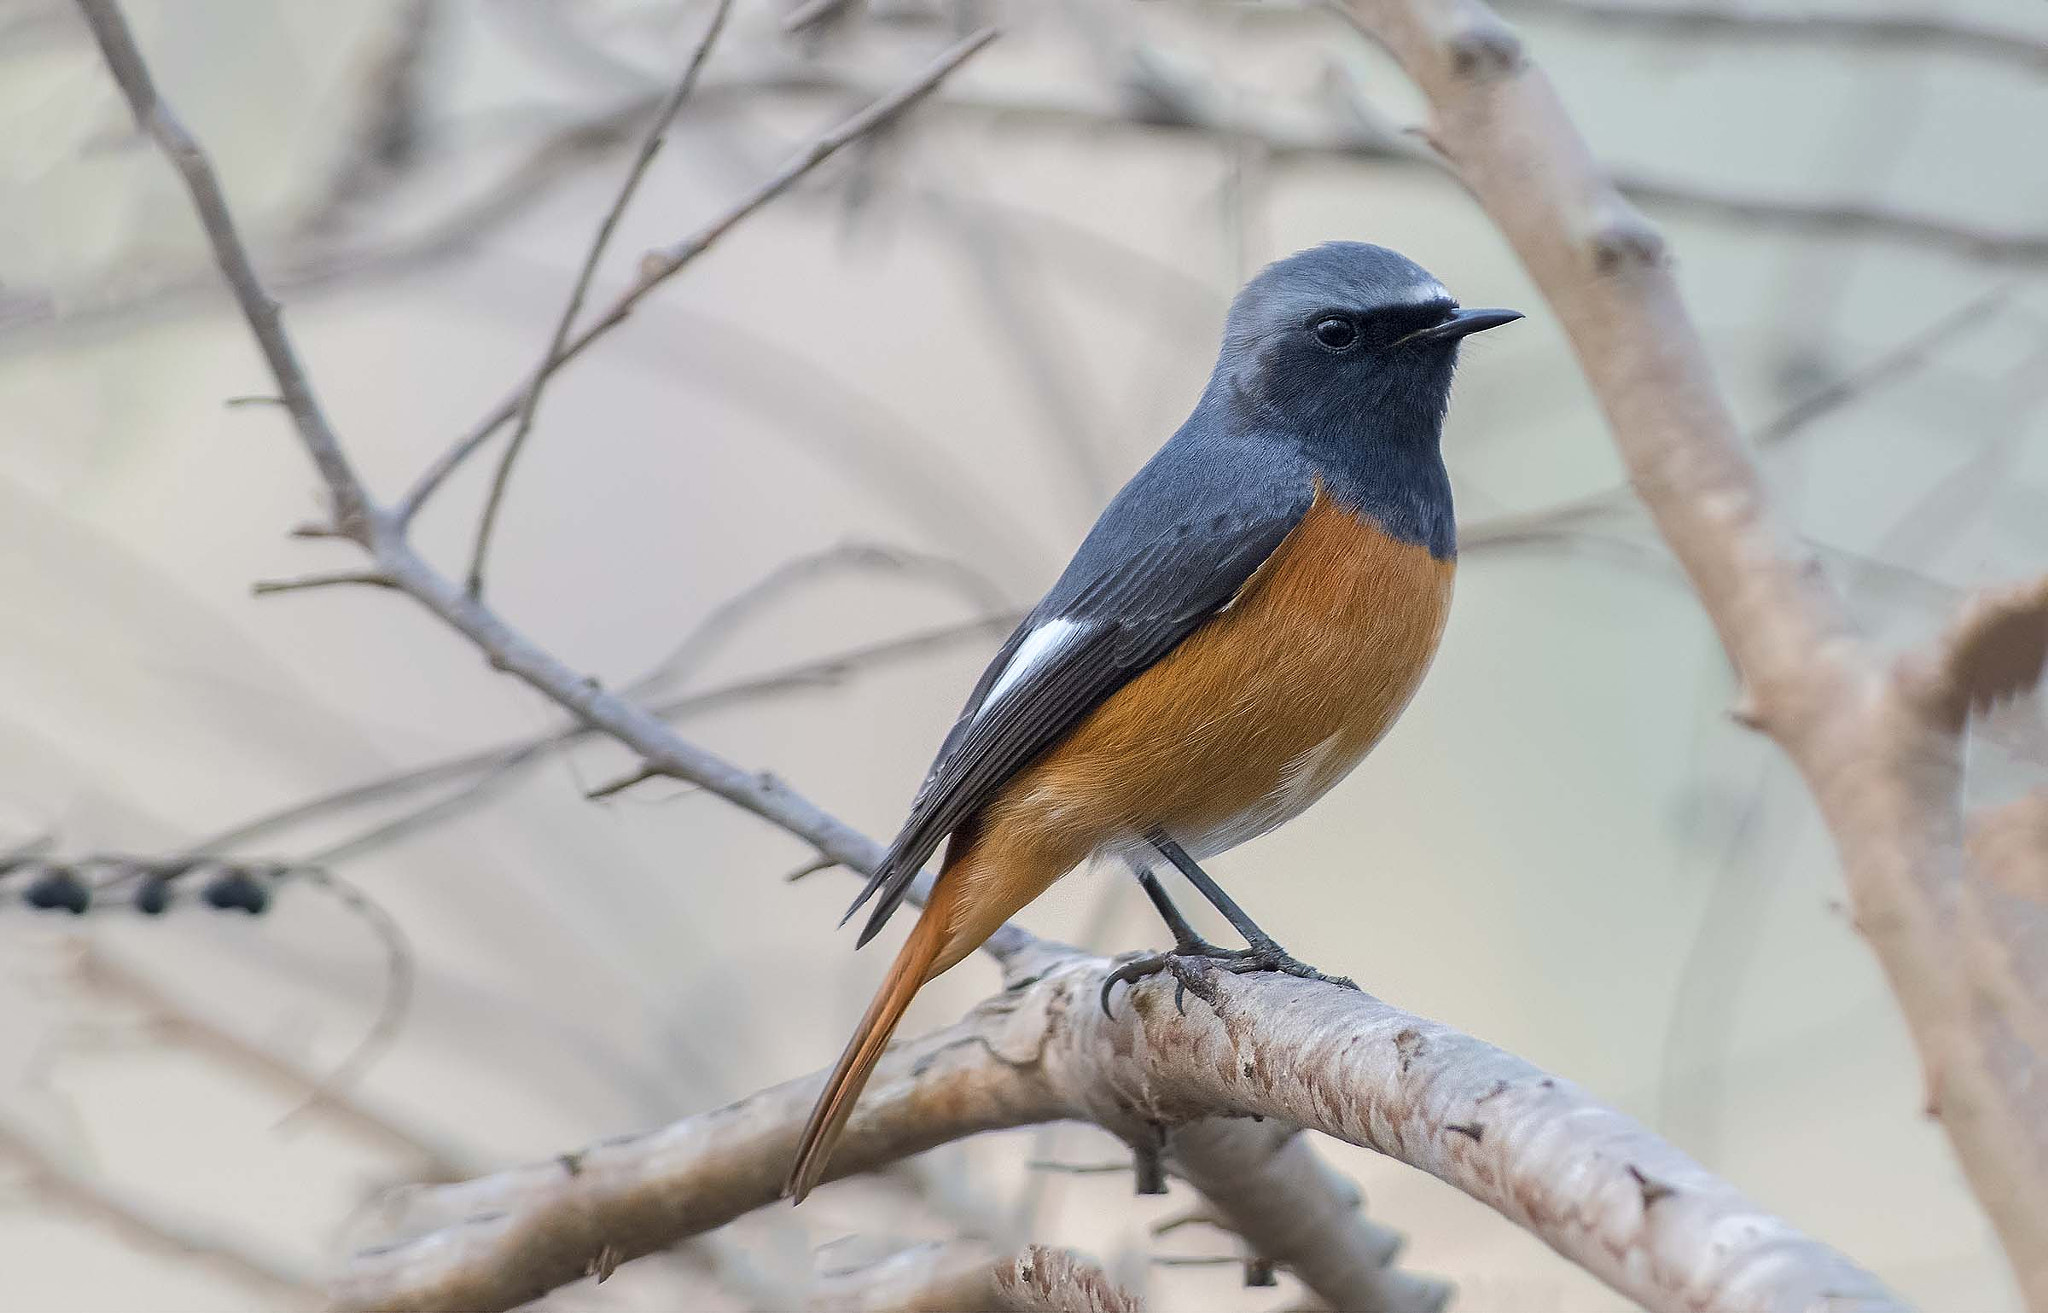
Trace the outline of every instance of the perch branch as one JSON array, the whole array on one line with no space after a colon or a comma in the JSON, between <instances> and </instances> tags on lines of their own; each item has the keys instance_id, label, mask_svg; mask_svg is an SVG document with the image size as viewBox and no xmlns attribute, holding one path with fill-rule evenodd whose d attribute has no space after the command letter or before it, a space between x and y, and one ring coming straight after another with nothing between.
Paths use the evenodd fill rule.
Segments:
<instances>
[{"instance_id":1,"label":"perch branch","mask_svg":"<svg viewBox=\"0 0 2048 1313\"><path fill-rule=\"evenodd\" d=\"M2040 1055L2013 1035L2001 1010L1977 1006L1981 983L1966 978L1970 947L1957 933L1965 870L1960 792L1963 723L1948 704L1888 671L1851 626L1844 605L1813 559L1777 518L1715 382L1706 352L1668 269L1662 237L1615 191L1515 34L1478 0L1351 0L1343 16L1390 51L1434 110L1434 140L1516 251L1564 325L1641 499L1688 576L1747 690L1748 705L1805 776L1838 848L1858 928L1869 938L1902 1006L1926 1073L1930 1097L2032 1303L2048 1307L2048 1107L2034 1081Z\"/></svg>"},{"instance_id":2,"label":"perch branch","mask_svg":"<svg viewBox=\"0 0 2048 1313\"><path fill-rule=\"evenodd\" d=\"M1263 1152L1274 1165L1274 1185L1326 1196L1312 1155L1271 1155L1274 1129L1247 1116L1292 1123L1377 1150L1423 1169L1498 1210L1648 1309L1692 1313L1829 1308L1841 1313L1902 1309L1874 1278L1758 1207L1639 1125L1509 1054L1358 992L1276 975L1218 976L1215 1010L1198 1002L1177 1014L1170 979L1144 983L1107 1018L1096 1002L1111 962L1039 942L1007 963L1010 987L952 1027L891 1049L850 1123L831 1175L849 1176L973 1133L1058 1119L1089 1120L1129 1139L1168 1129L1168 1153L1185 1172L1192 1154L1218 1173ZM433 1214L471 1219L357 1258L336 1292L344 1309L503 1309L578 1278L606 1245L630 1259L773 1202L822 1072L647 1134L613 1139L552 1161L453 1185L407 1191ZM1347 1295L1309 1283L1334 1306Z\"/></svg>"}]
</instances>

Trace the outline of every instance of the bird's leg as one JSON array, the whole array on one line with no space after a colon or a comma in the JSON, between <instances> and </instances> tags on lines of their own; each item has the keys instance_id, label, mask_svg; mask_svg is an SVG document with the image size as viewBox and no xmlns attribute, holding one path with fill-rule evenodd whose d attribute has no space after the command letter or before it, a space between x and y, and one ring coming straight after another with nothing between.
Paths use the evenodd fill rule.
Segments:
<instances>
[{"instance_id":1,"label":"bird's leg","mask_svg":"<svg viewBox=\"0 0 2048 1313\"><path fill-rule=\"evenodd\" d=\"M1168 895L1149 866L1133 861L1132 870L1175 940L1171 952L1143 955L1119 966L1106 977L1099 997L1105 1014L1111 1015L1109 996L1116 983L1133 983L1156 974L1170 973L1176 980L1175 1001L1177 1010L1184 1010L1185 995L1190 992L1214 1006L1215 992L1211 974L1218 969L1237 974L1270 971L1356 988L1347 978L1327 976L1291 957L1267 934L1208 876L1181 846L1157 830L1147 838L1246 939L1248 947L1239 951L1212 945L1196 932Z\"/></svg>"},{"instance_id":2,"label":"bird's leg","mask_svg":"<svg viewBox=\"0 0 2048 1313\"><path fill-rule=\"evenodd\" d=\"M1132 862L1132 871L1174 938L1175 952L1185 956L1216 956L1225 951L1210 944L1193 928L1171 899L1148 864Z\"/></svg>"},{"instance_id":3,"label":"bird's leg","mask_svg":"<svg viewBox=\"0 0 2048 1313\"><path fill-rule=\"evenodd\" d=\"M1237 973L1272 971L1354 988L1358 987L1348 978L1325 975L1292 957L1235 903L1178 843L1161 831L1156 830L1147 835L1148 840L1246 939L1247 949L1219 960L1217 964L1221 969Z\"/></svg>"},{"instance_id":4,"label":"bird's leg","mask_svg":"<svg viewBox=\"0 0 2048 1313\"><path fill-rule=\"evenodd\" d=\"M1162 972L1174 975L1176 1009L1184 1012L1185 995L1190 991L1213 1005L1215 988L1209 978L1209 962L1231 957L1234 952L1209 943L1196 932L1165 891L1149 865L1132 860L1132 871L1174 938L1174 948L1169 952L1143 955L1114 969L1105 979L1100 992L1100 1004L1106 1016L1113 1016L1109 997L1116 983L1132 983Z\"/></svg>"}]
</instances>

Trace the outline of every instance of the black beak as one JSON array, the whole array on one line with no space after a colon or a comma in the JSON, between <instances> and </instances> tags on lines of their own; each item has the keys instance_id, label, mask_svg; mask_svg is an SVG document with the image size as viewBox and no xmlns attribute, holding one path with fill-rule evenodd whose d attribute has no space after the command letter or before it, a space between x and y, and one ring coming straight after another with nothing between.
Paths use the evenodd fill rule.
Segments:
<instances>
[{"instance_id":1,"label":"black beak","mask_svg":"<svg viewBox=\"0 0 2048 1313\"><path fill-rule=\"evenodd\" d=\"M1453 341L1475 333L1507 324L1525 318L1521 312L1496 308L1476 309L1469 308L1455 310L1446 320L1434 326L1411 333L1393 345L1399 345L1414 342Z\"/></svg>"}]
</instances>

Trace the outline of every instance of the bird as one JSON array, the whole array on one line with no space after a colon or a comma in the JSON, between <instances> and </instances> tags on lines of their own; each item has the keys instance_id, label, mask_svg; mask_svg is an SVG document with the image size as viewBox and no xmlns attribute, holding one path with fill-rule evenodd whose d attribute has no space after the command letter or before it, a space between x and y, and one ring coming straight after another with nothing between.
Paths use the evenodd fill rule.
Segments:
<instances>
[{"instance_id":1,"label":"bird","mask_svg":"<svg viewBox=\"0 0 2048 1313\"><path fill-rule=\"evenodd\" d=\"M1098 854L1126 859L1176 939L1174 950L1124 963L1102 987L1105 1010L1114 986L1166 970L1198 984L1202 967L1328 978L1288 955L1198 865L1295 817L1333 787L1380 741L1419 687L1446 625L1457 551L1451 491L1439 444L1461 339L1524 317L1514 310L1462 308L1435 276L1395 250L1357 241L1330 241L1266 265L1232 299L1214 371L1188 419L1108 504L1062 574L996 653L945 738L899 832L844 919L874 903L857 945L880 932L943 841L947 850L917 920L825 1086L805 1127L784 1192L799 1203L819 1182L858 1097L916 991L965 957L1058 879ZM1154 853L1179 870L1246 938L1246 950L1219 949L1196 936L1152 873Z\"/></svg>"}]
</instances>

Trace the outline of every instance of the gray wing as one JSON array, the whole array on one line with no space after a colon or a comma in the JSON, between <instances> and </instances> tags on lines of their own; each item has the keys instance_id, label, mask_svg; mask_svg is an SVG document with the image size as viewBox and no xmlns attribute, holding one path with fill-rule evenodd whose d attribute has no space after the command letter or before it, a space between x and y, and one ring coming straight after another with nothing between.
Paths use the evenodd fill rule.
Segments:
<instances>
[{"instance_id":1,"label":"gray wing","mask_svg":"<svg viewBox=\"0 0 2048 1313\"><path fill-rule=\"evenodd\" d=\"M944 742L903 827L847 916L880 897L858 940L863 945L883 927L938 844L994 797L1000 787L1118 689L1160 659L1232 598L1301 520L1313 499L1313 476L1291 449L1254 436L1234 438L1183 431L1113 499L1058 582L997 653Z\"/></svg>"}]
</instances>

